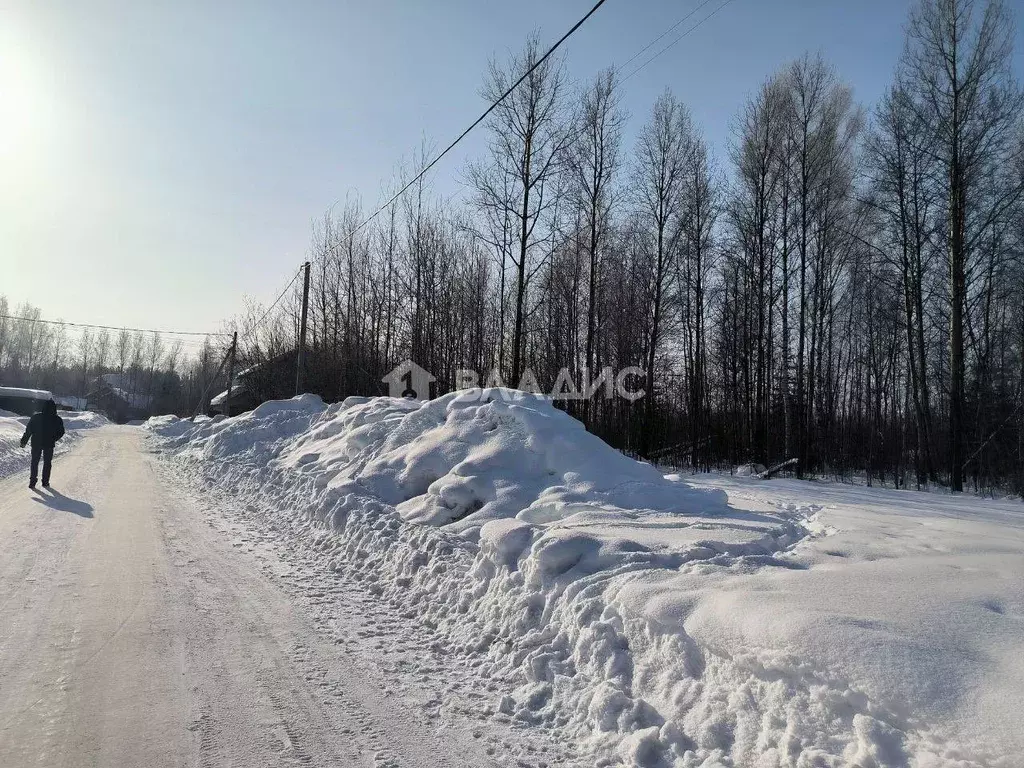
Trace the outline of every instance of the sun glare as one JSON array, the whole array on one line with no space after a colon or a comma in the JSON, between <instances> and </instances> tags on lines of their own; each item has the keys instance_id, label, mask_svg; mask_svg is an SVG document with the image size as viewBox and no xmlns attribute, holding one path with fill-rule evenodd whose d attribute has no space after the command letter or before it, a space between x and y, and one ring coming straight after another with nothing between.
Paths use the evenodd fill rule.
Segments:
<instances>
[{"instance_id":1,"label":"sun glare","mask_svg":"<svg viewBox=\"0 0 1024 768\"><path fill-rule=\"evenodd\" d=\"M40 123L40 86L34 74L31 59L17 46L5 39L0 46L0 155L9 158L15 157L29 150L42 127Z\"/></svg>"}]
</instances>

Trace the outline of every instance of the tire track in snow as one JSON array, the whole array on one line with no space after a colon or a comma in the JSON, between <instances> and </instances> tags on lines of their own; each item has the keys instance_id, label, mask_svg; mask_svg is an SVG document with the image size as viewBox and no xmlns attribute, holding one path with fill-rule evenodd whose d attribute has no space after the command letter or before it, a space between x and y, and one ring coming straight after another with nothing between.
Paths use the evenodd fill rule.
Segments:
<instances>
[{"instance_id":1,"label":"tire track in snow","mask_svg":"<svg viewBox=\"0 0 1024 768\"><path fill-rule=\"evenodd\" d=\"M354 665L365 681L379 676L381 682L353 697L350 685L333 694L353 711L359 723L358 735L369 738L368 750L376 755L372 764L381 768L445 765L435 753L428 764L402 758L407 749L393 755L396 741L401 742L401 728L377 739L371 722L390 717L391 702L414 706L421 727L455 736L461 729L479 753L474 762L455 765L512 766L519 768L591 768L593 761L577 753L576 746L542 723L532 725L528 731L497 710L495 705L510 684L504 678L481 677L478 662L470 659L471 667L416 617L400 615L398 607L367 590L367 586L328 570L318 548L310 545L308 534L293 530L289 525L272 522L264 532L252 527L251 516L263 513L256 503L223 492L213 484L182 473L172 465L160 464L176 481L192 485L191 493L208 524L233 545L234 551L259 562L264 572L276 579L310 613L322 633L347 654L346 666ZM325 675L322 666L313 668L316 676Z\"/></svg>"},{"instance_id":2,"label":"tire track in snow","mask_svg":"<svg viewBox=\"0 0 1024 768\"><path fill-rule=\"evenodd\" d=\"M217 765L245 754L238 742L277 742L276 762L260 765L362 765L377 768L500 766L470 744L451 743L426 723L415 720L404 704L366 675L375 673L352 663L345 645L320 636L289 598L265 582L266 575L253 561L237 556L241 543L216 530L184 494L166 509L165 536L175 551L177 570L183 580L193 614L190 629L192 656L200 671L196 694L201 702L197 729L204 765ZM255 729L223 717L226 697L249 696ZM204 657L233 658L233 651L222 646L232 645L248 654L247 664L238 659L238 667L212 669ZM329 598L323 590L313 590L312 600ZM226 614L218 609L229 604L234 608Z\"/></svg>"}]
</instances>

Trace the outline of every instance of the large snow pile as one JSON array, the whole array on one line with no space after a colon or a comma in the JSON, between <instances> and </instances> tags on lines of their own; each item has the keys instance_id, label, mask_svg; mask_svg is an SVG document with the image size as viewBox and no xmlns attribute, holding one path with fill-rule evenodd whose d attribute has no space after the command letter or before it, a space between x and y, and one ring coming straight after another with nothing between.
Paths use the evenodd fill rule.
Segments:
<instances>
[{"instance_id":1,"label":"large snow pile","mask_svg":"<svg viewBox=\"0 0 1024 768\"><path fill-rule=\"evenodd\" d=\"M355 398L327 407L312 395L268 404L240 417L193 423L165 417L146 424L177 459L245 497L254 517L261 509L315 536L329 566L390 601L409 619L416 618L483 674L516 682L492 707L515 720L561 729L600 765L683 766L1012 766L1024 750L1019 720L1024 680L1024 514L950 520L928 509L909 517L898 504L869 512L839 505L832 509L756 497L768 484L700 489L621 456L543 399L513 398L507 390L471 390L422 404L387 398Z\"/></svg>"}]
</instances>

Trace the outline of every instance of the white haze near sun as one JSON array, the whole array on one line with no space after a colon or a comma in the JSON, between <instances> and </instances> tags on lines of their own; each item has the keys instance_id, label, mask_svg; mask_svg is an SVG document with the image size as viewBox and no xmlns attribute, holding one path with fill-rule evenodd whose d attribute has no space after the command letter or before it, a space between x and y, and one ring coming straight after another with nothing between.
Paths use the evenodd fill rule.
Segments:
<instances>
[{"instance_id":1,"label":"white haze near sun","mask_svg":"<svg viewBox=\"0 0 1024 768\"><path fill-rule=\"evenodd\" d=\"M44 129L50 120L44 118L43 112L50 109L51 105L46 86L38 70L39 65L13 35L0 29L0 159L3 163L8 182L26 183L30 180L28 172L34 152L35 132Z\"/></svg>"},{"instance_id":2,"label":"white haze near sun","mask_svg":"<svg viewBox=\"0 0 1024 768\"><path fill-rule=\"evenodd\" d=\"M81 5L0 0L0 291L12 310L25 301L40 308L47 319L182 330L221 331L223 320L242 309L244 294L260 300L277 291L303 257L310 219L321 204L280 183L282 201L267 193L270 181L227 177L224 166L246 169L266 165L259 153L272 154L274 143L264 139L261 150L230 158L231 133L245 133L222 81L217 88L203 86L200 69L181 71L193 48L216 46L170 28L169 19L107 1ZM184 339L187 347L201 341Z\"/></svg>"},{"instance_id":3,"label":"white haze near sun","mask_svg":"<svg viewBox=\"0 0 1024 768\"><path fill-rule=\"evenodd\" d=\"M58 81L45 58L19 26L0 21L0 175L0 220L4 237L0 242L5 251L0 251L4 267L13 265L15 274L6 268L0 284L0 295L25 264L18 256L19 235L29 236L37 223L33 215L33 206L24 204L43 194L49 178L59 174L59 154L56 142L63 121Z\"/></svg>"}]
</instances>

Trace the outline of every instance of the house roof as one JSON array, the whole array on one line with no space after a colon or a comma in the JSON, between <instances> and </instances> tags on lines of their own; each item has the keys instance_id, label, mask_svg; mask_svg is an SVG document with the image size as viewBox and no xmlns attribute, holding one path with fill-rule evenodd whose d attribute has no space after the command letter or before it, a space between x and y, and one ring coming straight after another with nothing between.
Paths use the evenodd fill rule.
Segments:
<instances>
[{"instance_id":1,"label":"house roof","mask_svg":"<svg viewBox=\"0 0 1024 768\"><path fill-rule=\"evenodd\" d=\"M248 389L243 382L236 381L231 388L232 397L238 396L240 394L247 393ZM218 406L223 404L227 398L228 393L226 389L213 397L210 402L210 406Z\"/></svg>"}]
</instances>

